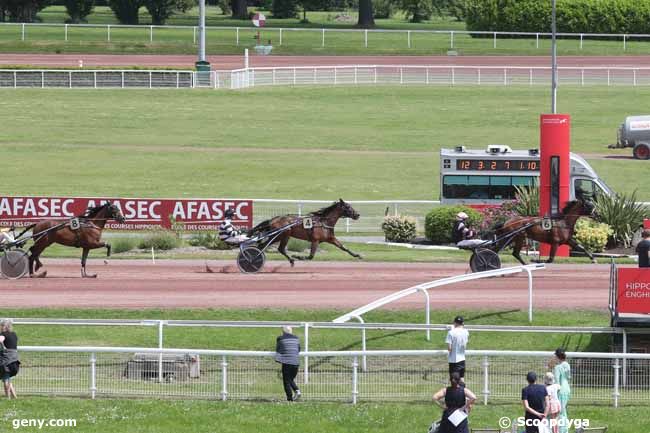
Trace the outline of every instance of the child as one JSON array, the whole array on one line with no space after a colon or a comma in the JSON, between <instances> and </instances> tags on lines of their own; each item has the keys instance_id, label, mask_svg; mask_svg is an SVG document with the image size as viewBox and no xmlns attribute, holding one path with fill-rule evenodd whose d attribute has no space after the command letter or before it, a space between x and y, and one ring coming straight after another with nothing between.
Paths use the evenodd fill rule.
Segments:
<instances>
[{"instance_id":1,"label":"child","mask_svg":"<svg viewBox=\"0 0 650 433\"><path fill-rule=\"evenodd\" d=\"M553 373L547 372L544 379L544 383L546 386L547 392L549 396L549 410L547 419L549 420L549 424L552 428L553 433L558 433L557 417L561 409L561 405L558 396L558 392L560 389L560 385L555 383L555 379Z\"/></svg>"}]
</instances>

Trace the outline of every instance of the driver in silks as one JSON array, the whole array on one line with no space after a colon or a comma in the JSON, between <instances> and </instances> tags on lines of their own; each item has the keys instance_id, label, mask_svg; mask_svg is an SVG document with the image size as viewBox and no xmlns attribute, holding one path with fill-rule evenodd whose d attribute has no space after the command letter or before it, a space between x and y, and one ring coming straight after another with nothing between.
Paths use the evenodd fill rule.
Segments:
<instances>
[{"instance_id":1,"label":"driver in silks","mask_svg":"<svg viewBox=\"0 0 650 433\"><path fill-rule=\"evenodd\" d=\"M470 248L476 245L483 243L484 241L480 239L473 239L475 236L475 232L471 228L468 221L469 217L465 212L459 212L456 216L456 220L453 226L452 233L452 241L460 248Z\"/></svg>"},{"instance_id":2,"label":"driver in silks","mask_svg":"<svg viewBox=\"0 0 650 433\"><path fill-rule=\"evenodd\" d=\"M242 242L249 239L248 236L241 234L232 223L232 220L235 215L235 211L232 209L227 209L224 214L224 218L223 222L219 226L219 238L223 241L229 244L234 245L238 245Z\"/></svg>"}]
</instances>

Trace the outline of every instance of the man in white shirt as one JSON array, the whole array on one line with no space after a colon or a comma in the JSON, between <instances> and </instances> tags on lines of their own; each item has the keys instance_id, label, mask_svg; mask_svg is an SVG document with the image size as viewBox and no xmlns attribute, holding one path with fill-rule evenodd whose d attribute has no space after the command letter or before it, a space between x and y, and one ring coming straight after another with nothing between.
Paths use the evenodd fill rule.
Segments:
<instances>
[{"instance_id":1,"label":"man in white shirt","mask_svg":"<svg viewBox=\"0 0 650 433\"><path fill-rule=\"evenodd\" d=\"M452 374L457 371L464 383L465 364L465 351L468 341L469 335L468 331L464 328L464 318L461 316L455 316L453 327L449 330L445 340L447 345L448 352L449 374Z\"/></svg>"}]
</instances>

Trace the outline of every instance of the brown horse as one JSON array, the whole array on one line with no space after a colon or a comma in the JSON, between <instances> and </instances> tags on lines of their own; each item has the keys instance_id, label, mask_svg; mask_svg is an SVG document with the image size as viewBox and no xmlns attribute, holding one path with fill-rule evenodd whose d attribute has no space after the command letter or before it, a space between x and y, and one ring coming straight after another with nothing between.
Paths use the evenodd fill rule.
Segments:
<instances>
[{"instance_id":1,"label":"brown horse","mask_svg":"<svg viewBox=\"0 0 650 433\"><path fill-rule=\"evenodd\" d=\"M73 220L66 222L51 220L44 220L31 226L34 243L30 248L29 267L30 276L34 276L34 272L43 266L39 258L45 248L54 243L83 249L81 260L81 273L82 277L96 278L95 274L86 274L86 262L89 250L106 247L107 251L107 257L110 257L111 245L101 241L101 234L107 221L114 219L121 223L125 220L118 207L113 204L107 202L101 205L90 208L83 214ZM78 220L78 227L75 227L75 220ZM46 272L39 275L39 277L44 277Z\"/></svg>"},{"instance_id":2,"label":"brown horse","mask_svg":"<svg viewBox=\"0 0 650 433\"><path fill-rule=\"evenodd\" d=\"M552 227L548 230L542 227L543 219L539 217L518 217L512 218L496 228L496 237L501 240L496 245L499 250L511 242L513 250L512 255L522 264L526 264L520 255L521 250L526 238L552 245L547 263L553 263L559 245L569 245L575 250L581 251L587 254L594 263L594 256L589 252L573 238L575 224L580 216L588 216L593 214L595 207L590 200L574 200L568 202L562 211L561 215L551 217ZM511 237L507 235L518 230L522 230Z\"/></svg>"},{"instance_id":3,"label":"brown horse","mask_svg":"<svg viewBox=\"0 0 650 433\"><path fill-rule=\"evenodd\" d=\"M271 242L279 242L278 251L287 258L291 265L294 266L294 259L301 260L312 260L320 242L326 242L332 244L356 258L362 258L360 255L349 250L335 237L334 228L338 220L342 217L351 218L356 221L360 215L348 204L341 199L329 206L308 214L304 217L293 215L278 216L260 223L250 231L249 236L254 236L272 231L291 224L295 224L277 237ZM288 256L286 249L288 242L291 237L311 242L310 256ZM305 223L311 220L311 228Z\"/></svg>"}]
</instances>

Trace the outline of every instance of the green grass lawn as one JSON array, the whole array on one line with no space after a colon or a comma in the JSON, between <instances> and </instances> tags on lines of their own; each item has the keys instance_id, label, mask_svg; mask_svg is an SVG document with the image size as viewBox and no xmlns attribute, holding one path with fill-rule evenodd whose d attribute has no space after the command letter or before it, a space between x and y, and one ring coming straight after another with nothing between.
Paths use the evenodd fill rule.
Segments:
<instances>
[{"instance_id":1,"label":"green grass lawn","mask_svg":"<svg viewBox=\"0 0 650 433\"><path fill-rule=\"evenodd\" d=\"M295 321L328 322L346 312L331 310L236 309L170 310L53 309L3 309L3 315L16 318L58 318L182 320ZM112 346L157 347L157 327L137 326L119 327L93 326L15 325L22 345ZM169 348L191 348L272 351L278 329L166 327L164 345ZM518 350L554 350L558 347L565 347L570 351L609 351L610 336L603 334L557 334L472 332L471 349ZM388 349L392 350L403 349L444 350L444 331L432 331L431 341L426 341L423 331L392 331L368 330L367 335L367 349L372 350ZM431 312L431 323L448 323L458 314L463 314L468 325L529 325L527 311L511 310L477 310L459 311L436 310ZM609 326L608 312L594 311L557 311L541 310L535 313L533 326ZM361 350L360 330L310 329L309 350ZM424 323L424 313L420 311L400 310L396 311L378 310L363 316L367 323ZM303 337L303 330L296 328L296 334Z\"/></svg>"},{"instance_id":2,"label":"green grass lawn","mask_svg":"<svg viewBox=\"0 0 650 433\"><path fill-rule=\"evenodd\" d=\"M481 148L494 143L506 144L517 150L538 147L539 113L549 111L549 90L544 88L500 87L389 87L291 88L264 88L238 92L224 92L188 90L3 90L0 116L4 120L0 140L4 170L3 190L10 195L103 195L147 197L238 197L333 200L342 197L348 200L409 199L430 200L439 198L439 148L463 144L471 148ZM630 155L629 149L610 151L605 146L615 141L617 127L628 114L638 113L639 102L650 97L650 88L562 87L559 94L559 110L572 114L572 151L585 154L603 179L620 193L638 189L638 200L650 201L650 190L630 179L641 179L648 171L648 162L628 159L591 159L589 154Z\"/></svg>"},{"instance_id":3,"label":"green grass lawn","mask_svg":"<svg viewBox=\"0 0 650 433\"><path fill-rule=\"evenodd\" d=\"M307 433L368 433L372 432L399 433L425 432L432 421L440 417L440 410L431 403L405 404L387 404L365 403L356 405L327 403L262 403L195 401L124 400L93 400L33 397L5 403L3 409L4 419L0 420L0 427L11 432L13 419L77 419L77 428L49 428L41 431L81 432L86 433L215 433L253 433L261 431L279 433L294 430ZM571 413L577 418L588 419L592 427L609 426L609 431L616 433L639 433L644 431L650 421L647 411L641 406L620 408L579 406L573 405ZM499 419L505 416L513 419L523 415L521 404L476 406L469 417L470 428L497 428ZM34 432L38 429L22 428L16 431Z\"/></svg>"},{"instance_id":4,"label":"green grass lawn","mask_svg":"<svg viewBox=\"0 0 650 433\"><path fill-rule=\"evenodd\" d=\"M445 55L450 48L466 55L548 55L551 43L546 39L498 39L495 47L493 38L473 38L467 35L455 34L452 41L449 34L436 34L425 31L440 30L464 30L465 24L447 17L434 19L418 24L409 23L399 14L390 19L376 19L376 28L383 30L412 30L410 46L406 32L369 32L367 46L363 32L326 32L324 47L321 31L284 31L281 38L279 28L350 30L355 29L357 13L349 13L350 20L342 22L336 18L342 12L308 12L309 23L303 24L297 19L269 19L261 34L262 41L271 40L276 54L399 55ZM27 26L25 34L25 42L21 41L21 26L0 25L0 51L7 52L106 53L178 53L195 54L197 49L193 29L156 28L152 35L148 26L152 20L143 7L140 12L141 28L112 28L109 36L106 28L69 27L67 42L63 26ZM222 15L217 7L207 7L206 51L210 54L241 54L243 49L255 46L255 32L249 20L234 20ZM624 51L622 39L600 40L584 40L581 48L579 40L559 38L558 55L644 55L650 51L650 43L646 41L628 41ZM44 24L62 24L67 17L64 7L51 5L39 14ZM88 18L88 24L104 25L117 23L109 7L98 6ZM168 19L168 25L195 26L198 21L198 8ZM238 41L236 29L227 29L223 27L241 27Z\"/></svg>"}]
</instances>

